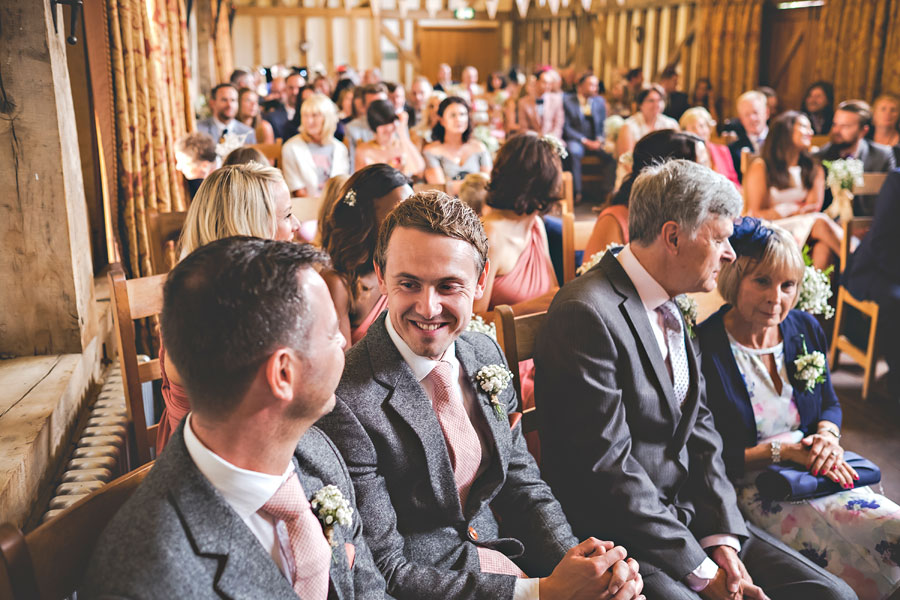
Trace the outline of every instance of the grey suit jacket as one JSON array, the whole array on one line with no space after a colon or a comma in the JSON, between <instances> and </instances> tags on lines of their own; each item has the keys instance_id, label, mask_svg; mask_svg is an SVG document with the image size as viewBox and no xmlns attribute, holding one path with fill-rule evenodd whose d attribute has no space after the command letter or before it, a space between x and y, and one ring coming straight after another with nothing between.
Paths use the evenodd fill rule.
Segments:
<instances>
[{"instance_id":1,"label":"grey suit jacket","mask_svg":"<svg viewBox=\"0 0 900 600\"><path fill-rule=\"evenodd\" d=\"M229 132L241 135L247 134L244 144L248 145L257 143L255 132L253 129L235 119L229 127ZM197 122L197 130L206 134L213 138L214 141L218 141L219 135L219 131L217 126L213 117L210 117Z\"/></svg>"},{"instance_id":2,"label":"grey suit jacket","mask_svg":"<svg viewBox=\"0 0 900 600\"><path fill-rule=\"evenodd\" d=\"M561 509L528 452L519 425L511 430L507 418L499 418L484 391L476 391L484 412L483 432L488 432L492 451L488 468L473 484L465 507L461 506L444 437L430 400L389 337L384 314L369 329L366 337L348 352L343 377L337 391L337 408L317 424L333 438L344 456L355 485L366 538L393 596L412 600L481 598L488 599L512 598L516 579L512 576L481 573L476 545L497 549L513 559L530 577L547 576L569 548L577 543ZM456 342L457 356L465 372L472 378L482 366L506 363L494 339L479 333L464 333ZM497 398L509 413L516 409L516 398L511 384Z\"/></svg>"},{"instance_id":3,"label":"grey suit jacket","mask_svg":"<svg viewBox=\"0 0 900 600\"><path fill-rule=\"evenodd\" d=\"M858 158L863 162L864 172L888 172L897 167L892 149L888 146L876 143L864 138L860 142ZM854 214L859 215L870 216L874 214L877 195L854 196ZM829 142L821 150L817 156L821 160L835 160L840 158L840 153ZM829 203L831 194L830 190L826 189L826 195Z\"/></svg>"},{"instance_id":4,"label":"grey suit jacket","mask_svg":"<svg viewBox=\"0 0 900 600\"><path fill-rule=\"evenodd\" d=\"M194 464L184 443L182 422L142 484L117 513L100 537L78 598L195 598L298 599L290 583L251 531ZM355 508L350 528L336 527L329 595L330 600L384 598L384 581L377 569L363 537L361 520ZM303 488L310 498L325 485L335 484L353 504L354 491L346 468L333 444L320 430L311 427L298 444L294 460ZM350 569L344 543L355 545L355 560Z\"/></svg>"},{"instance_id":5,"label":"grey suit jacket","mask_svg":"<svg viewBox=\"0 0 900 600\"><path fill-rule=\"evenodd\" d=\"M691 383L685 402L680 407L641 299L613 253L608 252L597 266L559 290L535 345L535 394L541 442L543 473L554 490L579 537L592 535L622 543L640 563L642 574L660 569L678 581L701 564L706 555L697 540L711 534L731 534L741 538L749 536L721 457L722 443L705 400L705 388L696 347L686 337Z\"/></svg>"}]
</instances>

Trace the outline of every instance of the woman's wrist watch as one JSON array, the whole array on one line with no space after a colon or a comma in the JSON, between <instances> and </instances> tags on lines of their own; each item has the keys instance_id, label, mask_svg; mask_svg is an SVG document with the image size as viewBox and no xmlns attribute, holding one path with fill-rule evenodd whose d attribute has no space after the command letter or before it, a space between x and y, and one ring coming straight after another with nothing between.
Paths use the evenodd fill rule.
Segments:
<instances>
[{"instance_id":1,"label":"woman's wrist watch","mask_svg":"<svg viewBox=\"0 0 900 600\"><path fill-rule=\"evenodd\" d=\"M775 440L770 442L771 458L772 463L777 464L781 462L781 446L782 444L780 440Z\"/></svg>"}]
</instances>

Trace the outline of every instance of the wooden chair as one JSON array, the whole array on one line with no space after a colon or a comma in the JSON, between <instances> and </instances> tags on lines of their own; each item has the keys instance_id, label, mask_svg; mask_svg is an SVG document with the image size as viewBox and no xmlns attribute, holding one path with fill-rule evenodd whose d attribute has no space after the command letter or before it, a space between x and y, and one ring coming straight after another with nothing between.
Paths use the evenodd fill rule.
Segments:
<instances>
[{"instance_id":1,"label":"wooden chair","mask_svg":"<svg viewBox=\"0 0 900 600\"><path fill-rule=\"evenodd\" d=\"M830 136L826 134L824 135L816 135L812 136L811 141L810 147L820 149L830 142Z\"/></svg>"},{"instance_id":2,"label":"wooden chair","mask_svg":"<svg viewBox=\"0 0 900 600\"><path fill-rule=\"evenodd\" d=\"M424 182L415 182L412 187L415 194L422 191L438 190L439 191L446 191L446 184L435 184Z\"/></svg>"},{"instance_id":3,"label":"wooden chair","mask_svg":"<svg viewBox=\"0 0 900 600\"><path fill-rule=\"evenodd\" d=\"M573 213L563 213L562 218L563 271L563 284L575 278L576 273L575 254L578 251L584 251L593 229L594 221L575 221ZM583 257L586 259L590 257Z\"/></svg>"},{"instance_id":4,"label":"wooden chair","mask_svg":"<svg viewBox=\"0 0 900 600\"><path fill-rule=\"evenodd\" d=\"M562 196L561 200L562 210L563 213L574 214L574 187L572 173L567 171L562 171Z\"/></svg>"},{"instance_id":5,"label":"wooden chair","mask_svg":"<svg viewBox=\"0 0 900 600\"><path fill-rule=\"evenodd\" d=\"M71 596L81 581L100 534L106 525L142 481L152 467L150 463L109 483L43 524L27 535L23 535L19 528L9 523L0 526L0 555L2 562L0 569L0 597L16 600L55 600Z\"/></svg>"},{"instance_id":6,"label":"wooden chair","mask_svg":"<svg viewBox=\"0 0 900 600\"><path fill-rule=\"evenodd\" d=\"M864 368L862 395L863 400L867 399L874 378L877 361L877 330L879 311L879 305L873 301L856 299L844 285L839 285L832 342L829 352L829 361L832 372L837 368L841 351L845 352ZM847 336L841 333L847 312L848 305L866 316L869 321L868 341L865 348L858 346ZM856 217L843 224L844 236L841 245L841 264L846 266L850 242L853 236L860 237L871 227L872 217Z\"/></svg>"},{"instance_id":7,"label":"wooden chair","mask_svg":"<svg viewBox=\"0 0 900 600\"><path fill-rule=\"evenodd\" d=\"M533 358L537 334L546 319L547 310L527 315L516 316L512 308L508 305L500 305L495 308L495 322L497 327L498 341L513 374L513 384L519 400L519 410L522 414L522 421L523 433L529 433L537 430L535 407L530 407L523 410L521 383L518 366L521 361Z\"/></svg>"},{"instance_id":8,"label":"wooden chair","mask_svg":"<svg viewBox=\"0 0 900 600\"><path fill-rule=\"evenodd\" d=\"M155 274L165 274L174 266L171 256L177 262L177 243L180 238L187 212L168 212L160 213L153 211L148 218L148 232L150 240L151 262Z\"/></svg>"},{"instance_id":9,"label":"wooden chair","mask_svg":"<svg viewBox=\"0 0 900 600\"><path fill-rule=\"evenodd\" d=\"M141 384L162 378L158 358L138 364L136 348L134 321L154 316L162 311L163 291L166 275L155 275L136 279L126 280L122 267L117 262L109 272L111 302L117 335L121 370L126 399L130 432L133 442L134 456L129 456L130 468L134 469L152 460L151 450L155 449L157 425L147 427Z\"/></svg>"},{"instance_id":10,"label":"wooden chair","mask_svg":"<svg viewBox=\"0 0 900 600\"><path fill-rule=\"evenodd\" d=\"M263 143L250 145L250 147L257 149L268 159L273 162L273 166L281 169L282 159L282 154L283 140L280 138L276 138L275 142L270 144L265 144Z\"/></svg>"},{"instance_id":11,"label":"wooden chair","mask_svg":"<svg viewBox=\"0 0 900 600\"><path fill-rule=\"evenodd\" d=\"M863 173L863 185L855 186L852 191L854 195L877 195L880 191L887 177L888 173L876 172Z\"/></svg>"}]
</instances>

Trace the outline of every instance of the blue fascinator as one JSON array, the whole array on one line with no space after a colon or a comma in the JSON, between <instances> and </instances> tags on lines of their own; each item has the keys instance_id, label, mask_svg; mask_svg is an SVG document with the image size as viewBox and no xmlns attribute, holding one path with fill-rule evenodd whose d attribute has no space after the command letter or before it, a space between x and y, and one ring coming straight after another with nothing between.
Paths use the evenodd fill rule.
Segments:
<instances>
[{"instance_id":1,"label":"blue fascinator","mask_svg":"<svg viewBox=\"0 0 900 600\"><path fill-rule=\"evenodd\" d=\"M762 257L768 242L773 233L771 229L762 223L759 219L751 217L743 217L735 221L733 235L728 239L737 256L748 256L758 260Z\"/></svg>"}]
</instances>

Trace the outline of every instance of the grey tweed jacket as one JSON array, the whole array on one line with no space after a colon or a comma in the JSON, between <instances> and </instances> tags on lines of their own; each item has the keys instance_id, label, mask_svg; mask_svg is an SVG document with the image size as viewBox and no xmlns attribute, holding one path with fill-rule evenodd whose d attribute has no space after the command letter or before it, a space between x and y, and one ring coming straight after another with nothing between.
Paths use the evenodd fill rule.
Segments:
<instances>
[{"instance_id":1,"label":"grey tweed jacket","mask_svg":"<svg viewBox=\"0 0 900 600\"><path fill-rule=\"evenodd\" d=\"M182 422L144 481L119 511L101 535L78 598L169 598L298 599L290 583L251 531L197 468L188 453L184 443ZM329 600L341 600L383 598L385 585L362 535L362 523L356 509L350 528L334 527L335 543L330 574ZM295 453L294 462L304 490L310 498L326 484L335 484L352 503L355 495L348 472L333 444L319 429L311 428L302 438ZM355 558L352 568L348 568L345 542L355 545Z\"/></svg>"},{"instance_id":2,"label":"grey tweed jacket","mask_svg":"<svg viewBox=\"0 0 900 600\"><path fill-rule=\"evenodd\" d=\"M337 391L337 408L318 424L339 446L352 476L369 546L393 596L409 600L482 598L495 600L513 598L515 577L480 572L477 545L492 548L508 555L530 576L547 576L569 548L577 543L565 517L527 449L519 426L511 430L507 418L498 416L485 393L477 389L492 450L489 466L472 486L465 508L461 506L444 437L430 400L389 337L384 314L369 328L367 336L348 352L344 374ZM465 373L473 377L482 366L506 363L494 339L479 333L464 333L456 341L457 356ZM516 409L516 395L511 384L498 398L508 413Z\"/></svg>"},{"instance_id":3,"label":"grey tweed jacket","mask_svg":"<svg viewBox=\"0 0 900 600\"><path fill-rule=\"evenodd\" d=\"M698 541L709 534L732 534L741 539L749 535L721 457L722 442L705 401L705 383L699 368L699 351L686 336L691 384L682 407L676 400L671 380L638 293L613 253L609 251L596 267L559 290L537 340L535 356L535 392L541 442L543 471L579 536L596 535L623 544L640 563L643 575L662 570L678 581L701 564L706 555Z\"/></svg>"}]
</instances>

